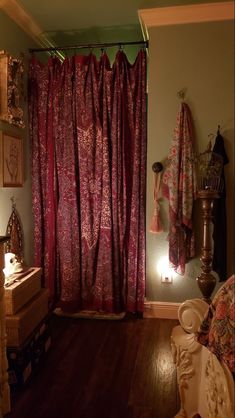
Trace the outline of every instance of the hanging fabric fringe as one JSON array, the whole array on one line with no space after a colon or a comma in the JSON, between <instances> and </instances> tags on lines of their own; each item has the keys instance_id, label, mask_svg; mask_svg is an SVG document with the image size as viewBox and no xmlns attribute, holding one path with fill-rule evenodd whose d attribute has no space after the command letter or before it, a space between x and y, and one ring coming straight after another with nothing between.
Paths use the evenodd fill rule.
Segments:
<instances>
[{"instance_id":1,"label":"hanging fabric fringe","mask_svg":"<svg viewBox=\"0 0 235 418\"><path fill-rule=\"evenodd\" d=\"M153 215L152 217L149 231L156 234L162 232L163 230L161 221L160 216L160 212L159 197L161 185L161 172L155 172L153 173L154 187L154 210Z\"/></svg>"}]
</instances>

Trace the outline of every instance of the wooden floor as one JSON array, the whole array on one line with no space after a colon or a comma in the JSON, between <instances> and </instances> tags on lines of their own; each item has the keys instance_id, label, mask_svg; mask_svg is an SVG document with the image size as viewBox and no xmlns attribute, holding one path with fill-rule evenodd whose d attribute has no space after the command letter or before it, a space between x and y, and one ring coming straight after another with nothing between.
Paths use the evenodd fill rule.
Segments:
<instances>
[{"instance_id":1,"label":"wooden floor","mask_svg":"<svg viewBox=\"0 0 235 418\"><path fill-rule=\"evenodd\" d=\"M52 346L41 364L40 369L35 372L23 389L12 393L12 411L5 418L173 418L179 407L179 403L176 384L176 373L172 358L170 346L170 336L172 328L178 322L174 320L154 319L138 319L131 317L118 321L79 319L63 318L54 316L52 323Z\"/></svg>"}]
</instances>

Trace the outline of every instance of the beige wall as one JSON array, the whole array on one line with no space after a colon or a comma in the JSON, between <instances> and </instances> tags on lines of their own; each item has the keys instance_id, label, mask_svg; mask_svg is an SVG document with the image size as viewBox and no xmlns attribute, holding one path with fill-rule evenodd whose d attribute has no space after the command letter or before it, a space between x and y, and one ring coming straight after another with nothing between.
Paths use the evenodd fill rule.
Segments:
<instances>
[{"instance_id":1,"label":"beige wall","mask_svg":"<svg viewBox=\"0 0 235 418\"><path fill-rule=\"evenodd\" d=\"M208 134L216 133L218 124L220 124L225 146L230 162L225 169L228 194L227 200L228 236L228 275L234 272L234 25L233 21L197 24L168 26L164 27L151 28L149 32L150 41L149 54L149 77L148 129L147 198L147 300L180 302L188 298L201 297L195 279L200 272L200 262L198 258L190 262L187 266L185 277L178 276L173 280L173 284L161 284L160 275L156 270L156 266L161 256L168 256L167 232L161 234L157 236L148 232L148 228L153 208L153 188L151 167L154 161L163 161L167 156L171 142L177 112L180 105L177 92L186 87L186 100L192 110L196 134L196 147L200 152L204 150L208 142ZM196 235L198 248L200 246L200 212L197 207ZM161 208L165 229L167 231L167 203L162 201Z\"/></svg>"},{"instance_id":2,"label":"beige wall","mask_svg":"<svg viewBox=\"0 0 235 418\"><path fill-rule=\"evenodd\" d=\"M153 205L152 163L156 161L163 161L168 154L179 104L176 92L185 87L187 90L186 99L191 108L194 119L196 131L196 142L199 150L203 150L208 140L208 134L216 132L217 125L220 124L230 162L226 169L226 174L228 194L227 204L229 228L229 275L234 271L234 221L233 217L234 209L234 47L234 28L232 22L214 23L150 28L149 68L148 139L147 207L147 229L150 221ZM147 300L180 302L188 298L200 296L196 283L195 278L200 272L200 262L198 258L188 264L185 277L177 276L170 285L160 283L160 275L155 268L161 256L167 256L168 250L167 239L167 202L162 202L162 213L165 232L158 236L152 235L147 231ZM25 180L23 188L0 188L1 213L0 220L0 234L4 236L11 211L11 204L10 197L14 195L16 199L16 205L22 221L25 239L25 259L28 264L32 264L32 251L33 247L32 230L31 191L29 156L28 129L17 129L0 122L0 129L22 134L24 138L24 145L25 165L24 170ZM34 46L33 41L28 38L17 25L13 22L0 10L0 49L4 49L13 54L17 55L21 52L27 53L28 48ZM200 223L197 219L197 235L198 247L200 243ZM197 209L197 215L201 212Z\"/></svg>"},{"instance_id":3,"label":"beige wall","mask_svg":"<svg viewBox=\"0 0 235 418\"><path fill-rule=\"evenodd\" d=\"M0 235L5 235L7 225L11 212L11 196L15 196L16 206L19 213L23 226L25 242L25 260L27 264L32 264L32 221L31 198L31 188L29 162L29 147L28 138L27 115L27 105L25 101L25 108L26 128L23 129L14 127L4 122L0 122L0 130L18 135L22 135L24 144L24 183L23 187L17 188L0 188L0 200L1 204L0 215ZM0 50L5 50L15 56L19 56L20 51L26 54L25 59L26 70L25 75L27 71L27 62L28 48L35 46L32 40L28 38L26 34L2 11L0 9ZM26 88L26 76L25 78L25 90Z\"/></svg>"}]
</instances>

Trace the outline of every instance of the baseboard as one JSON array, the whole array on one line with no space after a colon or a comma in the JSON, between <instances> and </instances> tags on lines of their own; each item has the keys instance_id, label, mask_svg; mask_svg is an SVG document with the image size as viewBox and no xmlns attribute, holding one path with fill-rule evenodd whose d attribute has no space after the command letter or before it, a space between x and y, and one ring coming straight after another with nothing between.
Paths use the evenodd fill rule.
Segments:
<instances>
[{"instance_id":1,"label":"baseboard","mask_svg":"<svg viewBox=\"0 0 235 418\"><path fill-rule=\"evenodd\" d=\"M180 304L181 303L165 302L146 301L144 304L144 318L153 318L174 319L178 319L178 311Z\"/></svg>"}]
</instances>

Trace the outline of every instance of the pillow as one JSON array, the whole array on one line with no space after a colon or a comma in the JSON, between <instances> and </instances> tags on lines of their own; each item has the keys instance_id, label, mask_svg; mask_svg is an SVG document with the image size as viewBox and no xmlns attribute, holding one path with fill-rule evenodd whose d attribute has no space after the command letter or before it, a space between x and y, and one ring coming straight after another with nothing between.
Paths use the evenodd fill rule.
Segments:
<instances>
[{"instance_id":1,"label":"pillow","mask_svg":"<svg viewBox=\"0 0 235 418\"><path fill-rule=\"evenodd\" d=\"M196 336L196 340L203 345L207 347L210 351L214 353L220 361L224 361L232 373L235 374L235 275L232 275L217 292L210 306L209 307L205 317L201 324Z\"/></svg>"}]
</instances>

